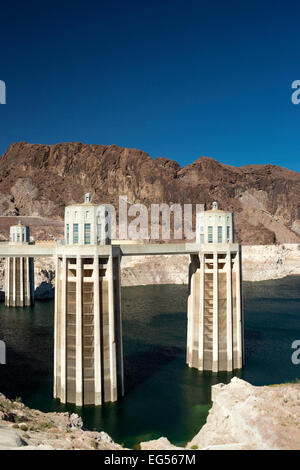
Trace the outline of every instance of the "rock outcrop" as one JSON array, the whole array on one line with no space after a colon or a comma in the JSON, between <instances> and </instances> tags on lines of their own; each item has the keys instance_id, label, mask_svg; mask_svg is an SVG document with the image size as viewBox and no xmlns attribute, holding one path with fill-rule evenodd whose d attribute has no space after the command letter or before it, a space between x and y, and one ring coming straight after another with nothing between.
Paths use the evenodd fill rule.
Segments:
<instances>
[{"instance_id":1,"label":"rock outcrop","mask_svg":"<svg viewBox=\"0 0 300 470\"><path fill-rule=\"evenodd\" d=\"M261 281L271 279L277 279L292 275L300 275L300 244L283 244L281 245L266 245L243 246L242 249L242 259L243 281Z\"/></svg>"},{"instance_id":2,"label":"rock outcrop","mask_svg":"<svg viewBox=\"0 0 300 470\"><path fill-rule=\"evenodd\" d=\"M300 275L300 244L284 244L282 245L254 245L250 246L246 245L242 247L242 259L243 281L259 281L282 278L291 275ZM189 255L165 255L163 256L124 257L122 260L122 269L121 273L122 285L127 286L154 284L188 284L188 277Z\"/></svg>"},{"instance_id":3,"label":"rock outcrop","mask_svg":"<svg viewBox=\"0 0 300 470\"><path fill-rule=\"evenodd\" d=\"M0 393L0 450L44 450L61 449L70 450L74 449L99 450L123 450L123 447L115 443L108 434L104 432L88 431L83 429L83 424L81 419L77 414L61 413L44 413L40 411L28 408L20 402L12 401Z\"/></svg>"},{"instance_id":4,"label":"rock outcrop","mask_svg":"<svg viewBox=\"0 0 300 470\"><path fill-rule=\"evenodd\" d=\"M183 448L172 445L166 437L161 437L161 438L154 440L143 442L139 445L140 450L183 450Z\"/></svg>"},{"instance_id":5,"label":"rock outcrop","mask_svg":"<svg viewBox=\"0 0 300 470\"><path fill-rule=\"evenodd\" d=\"M0 450L5 450L19 448L26 445L26 441L24 441L21 437L20 433L16 431L16 430L4 425L0 425Z\"/></svg>"},{"instance_id":6,"label":"rock outcrop","mask_svg":"<svg viewBox=\"0 0 300 470\"><path fill-rule=\"evenodd\" d=\"M271 386L256 387L238 378L233 378L228 385L219 384L212 387L212 397L213 405L209 413L206 424L187 446L187 448L208 449L231 449L284 450L300 450L300 384L287 384Z\"/></svg>"},{"instance_id":7,"label":"rock outcrop","mask_svg":"<svg viewBox=\"0 0 300 470\"><path fill-rule=\"evenodd\" d=\"M5 217L22 216L32 216L32 233L38 238L45 238L45 230L51 235L56 230L60 237L62 226L54 226L48 221L55 219L57 224L61 223L65 205L79 201L87 190L91 191L95 202L111 203L118 207L118 195L126 195L130 203L139 202L148 206L152 203L206 203L209 207L213 200L219 201L221 208L234 211L237 240L247 244L298 243L300 239L300 174L292 171L272 165L250 165L237 168L232 166L222 164L211 158L201 157L191 164L182 169L176 162L166 158L152 159L146 152L116 146L86 145L79 143L63 143L51 146L31 144L20 142L11 145L0 159L0 214ZM0 232L5 231L5 221L2 216L0 220ZM38 222L40 217L42 225L40 229Z\"/></svg>"},{"instance_id":8,"label":"rock outcrop","mask_svg":"<svg viewBox=\"0 0 300 470\"><path fill-rule=\"evenodd\" d=\"M123 286L147 285L160 284L187 284L188 280L189 255L163 255L161 256L153 256L123 257L121 264L121 281Z\"/></svg>"},{"instance_id":9,"label":"rock outcrop","mask_svg":"<svg viewBox=\"0 0 300 470\"><path fill-rule=\"evenodd\" d=\"M195 450L300 450L300 383L257 387L253 386L241 379L234 377L228 385L218 384L212 387L212 405L206 423L199 432L185 448ZM165 438L139 444L141 449L154 449L158 450L177 449Z\"/></svg>"}]
</instances>

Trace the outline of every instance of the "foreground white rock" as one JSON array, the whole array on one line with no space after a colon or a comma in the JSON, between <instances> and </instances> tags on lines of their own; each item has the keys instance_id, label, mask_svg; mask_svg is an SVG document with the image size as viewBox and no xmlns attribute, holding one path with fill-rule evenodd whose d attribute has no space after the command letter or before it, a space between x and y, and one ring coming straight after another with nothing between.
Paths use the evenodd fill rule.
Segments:
<instances>
[{"instance_id":1,"label":"foreground white rock","mask_svg":"<svg viewBox=\"0 0 300 470\"><path fill-rule=\"evenodd\" d=\"M19 402L13 402L0 393L0 450L8 449L17 450L47 450L58 449L71 450L75 449L94 450L123 450L123 447L113 442L110 436L104 432L100 432L84 430L81 418L75 414L69 415L69 413L44 413L38 410L30 409Z\"/></svg>"},{"instance_id":2,"label":"foreground white rock","mask_svg":"<svg viewBox=\"0 0 300 470\"><path fill-rule=\"evenodd\" d=\"M19 448L23 446L24 446L25 443L22 439L19 432L14 429L10 428L6 426L0 425L0 450L11 449Z\"/></svg>"},{"instance_id":3,"label":"foreground white rock","mask_svg":"<svg viewBox=\"0 0 300 470\"><path fill-rule=\"evenodd\" d=\"M212 387L212 397L213 405L208 415L207 422L187 446L187 448L210 449L300 449L300 384L287 384L272 386L256 387L238 378L233 378L228 385L219 384Z\"/></svg>"},{"instance_id":4,"label":"foreground white rock","mask_svg":"<svg viewBox=\"0 0 300 470\"><path fill-rule=\"evenodd\" d=\"M143 450L183 450L183 448L172 445L166 437L161 437L160 439L143 442L140 445L140 449Z\"/></svg>"}]
</instances>

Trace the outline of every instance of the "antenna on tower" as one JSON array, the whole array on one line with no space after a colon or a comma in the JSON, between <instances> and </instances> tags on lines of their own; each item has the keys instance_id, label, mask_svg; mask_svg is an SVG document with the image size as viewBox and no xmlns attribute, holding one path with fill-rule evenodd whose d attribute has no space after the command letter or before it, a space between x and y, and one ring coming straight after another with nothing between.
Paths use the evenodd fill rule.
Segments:
<instances>
[{"instance_id":1,"label":"antenna on tower","mask_svg":"<svg viewBox=\"0 0 300 470\"><path fill-rule=\"evenodd\" d=\"M87 203L91 202L92 200L91 195L90 193L86 193L84 197L84 202Z\"/></svg>"}]
</instances>

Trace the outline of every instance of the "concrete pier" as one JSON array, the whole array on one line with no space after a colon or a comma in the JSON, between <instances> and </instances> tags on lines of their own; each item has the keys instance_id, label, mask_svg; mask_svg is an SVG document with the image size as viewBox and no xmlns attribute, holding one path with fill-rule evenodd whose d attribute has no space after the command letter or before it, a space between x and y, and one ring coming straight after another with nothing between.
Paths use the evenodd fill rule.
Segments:
<instances>
[{"instance_id":1,"label":"concrete pier","mask_svg":"<svg viewBox=\"0 0 300 470\"><path fill-rule=\"evenodd\" d=\"M34 261L32 257L26 256L6 256L5 277L5 305L9 307L22 307L31 305L34 301ZM29 227L23 226L21 220L18 224L10 227L10 239L9 244L15 250L17 246L22 247L22 251L26 251L25 247L29 245L30 237Z\"/></svg>"},{"instance_id":2,"label":"concrete pier","mask_svg":"<svg viewBox=\"0 0 300 470\"><path fill-rule=\"evenodd\" d=\"M78 406L89 404L100 405L104 402L115 401L124 394L122 338L120 299L120 257L112 254L104 257L96 253L87 258L74 249L74 258L66 255L57 257L57 273L55 307L55 359L54 382L54 397L59 399L64 403L74 403Z\"/></svg>"},{"instance_id":3,"label":"concrete pier","mask_svg":"<svg viewBox=\"0 0 300 470\"><path fill-rule=\"evenodd\" d=\"M5 294L5 305L8 307L20 307L29 306L33 303L34 297L33 287L34 283L33 279L34 275L33 263L33 259L28 257L6 257Z\"/></svg>"},{"instance_id":4,"label":"concrete pier","mask_svg":"<svg viewBox=\"0 0 300 470\"><path fill-rule=\"evenodd\" d=\"M230 245L226 247L219 247L214 249L204 248L196 255L191 255L189 280L188 315L187 353L187 362L190 367L194 367L198 369L216 372L221 371L229 371L242 368L243 364L243 325L241 295L240 258L240 251Z\"/></svg>"}]
</instances>

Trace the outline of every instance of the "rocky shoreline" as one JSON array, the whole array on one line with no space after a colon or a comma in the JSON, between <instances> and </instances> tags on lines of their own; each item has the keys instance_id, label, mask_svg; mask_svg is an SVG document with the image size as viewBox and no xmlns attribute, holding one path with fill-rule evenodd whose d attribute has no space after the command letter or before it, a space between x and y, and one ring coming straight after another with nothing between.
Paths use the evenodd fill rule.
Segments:
<instances>
[{"instance_id":1,"label":"rocky shoreline","mask_svg":"<svg viewBox=\"0 0 300 470\"><path fill-rule=\"evenodd\" d=\"M300 383L295 383L258 387L234 377L228 385L218 384L212 387L212 405L206 423L195 437L183 448L174 446L164 437L154 440L140 443L139 450L274 450L300 449ZM33 449L40 450L53 450L58 449L73 450L77 449L94 450L127 450L122 446L116 443L104 432L89 431L84 429L81 418L77 414L59 413L45 413L27 408L24 404L17 401L11 401L0 394L0 449L23 450Z\"/></svg>"},{"instance_id":2,"label":"rocky shoreline","mask_svg":"<svg viewBox=\"0 0 300 470\"><path fill-rule=\"evenodd\" d=\"M242 246L242 268L244 281L260 281L283 278L290 275L300 275L300 244L283 244L279 245L248 245ZM164 256L132 257L125 257L122 261L122 285L129 286L155 284L187 284L188 280L189 255L165 255Z\"/></svg>"},{"instance_id":3,"label":"rocky shoreline","mask_svg":"<svg viewBox=\"0 0 300 470\"><path fill-rule=\"evenodd\" d=\"M100 432L84 430L81 418L77 414L61 413L46 413L28 408L21 402L8 400L4 395L0 394L0 450L10 449L21 450L35 449L38 450L48 450L61 449L68 450L72 449L101 450L121 450L124 448L115 442L104 432Z\"/></svg>"}]
</instances>

